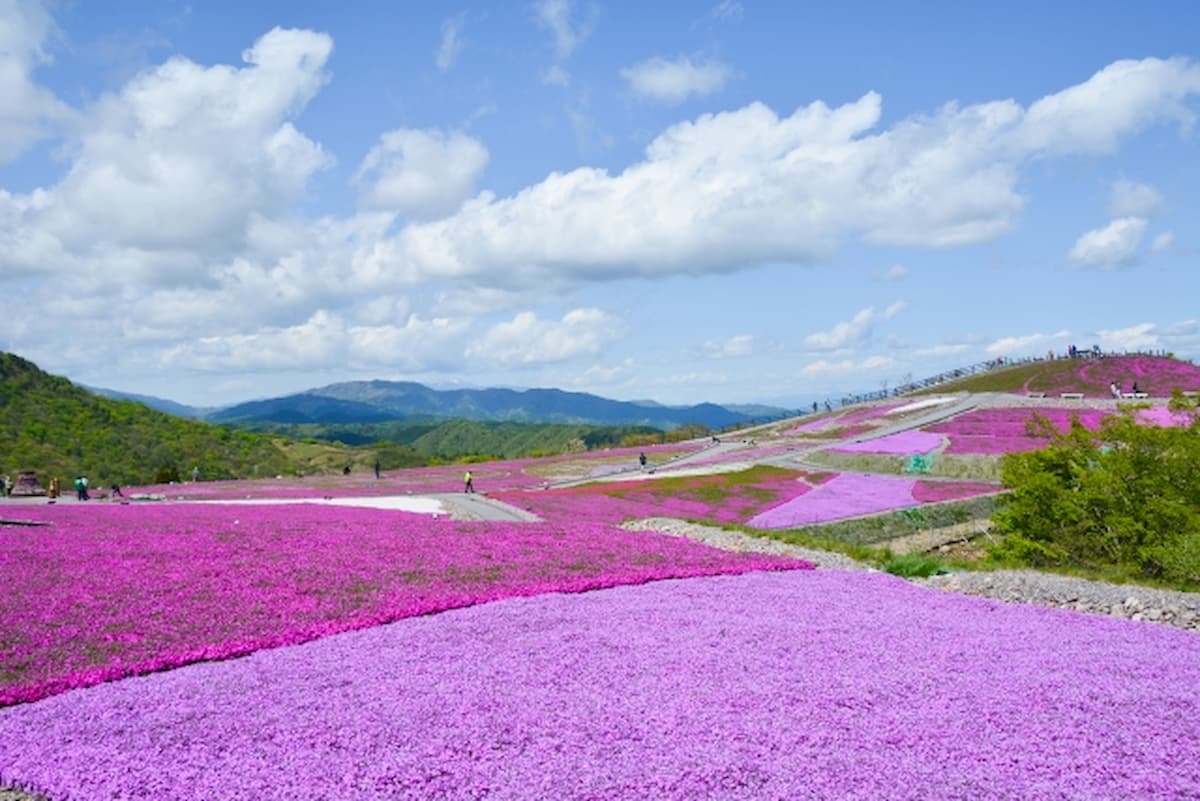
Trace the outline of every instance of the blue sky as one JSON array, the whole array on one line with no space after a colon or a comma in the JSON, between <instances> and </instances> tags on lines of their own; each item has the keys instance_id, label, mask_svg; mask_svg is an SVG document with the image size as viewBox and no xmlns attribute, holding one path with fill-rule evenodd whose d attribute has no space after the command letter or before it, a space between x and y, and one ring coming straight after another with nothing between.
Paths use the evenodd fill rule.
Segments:
<instances>
[{"instance_id":1,"label":"blue sky","mask_svg":"<svg viewBox=\"0 0 1200 801\"><path fill-rule=\"evenodd\" d=\"M1200 358L1197 220L1200 216L1200 4L1189 3L590 3L561 0L484 4L149 2L95 3L0 0L0 346L78 382L210 406L354 379L405 379L447 386L553 387L669 403L766 401L790 404L888 385L997 356L1028 356L1076 346L1159 350Z\"/></svg>"}]
</instances>

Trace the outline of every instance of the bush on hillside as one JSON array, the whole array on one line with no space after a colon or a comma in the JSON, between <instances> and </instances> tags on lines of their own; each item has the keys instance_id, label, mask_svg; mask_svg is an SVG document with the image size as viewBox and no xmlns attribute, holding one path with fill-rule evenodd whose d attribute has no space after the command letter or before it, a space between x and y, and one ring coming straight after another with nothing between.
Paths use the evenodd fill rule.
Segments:
<instances>
[{"instance_id":1,"label":"bush on hillside","mask_svg":"<svg viewBox=\"0 0 1200 801\"><path fill-rule=\"evenodd\" d=\"M993 556L1043 567L1078 567L1157 579L1186 589L1200 589L1200 417L1195 404L1176 392L1172 409L1190 409L1194 418L1190 426L1168 427L1140 425L1132 408L1104 420L1099 431L1090 431L1076 421L1062 434L1048 420L1035 420L1039 435L1050 436L1051 444L1045 449L1005 456L1001 464L1001 480L1012 492L1001 500L994 518L995 532L1006 536L993 550Z\"/></svg>"}]
</instances>

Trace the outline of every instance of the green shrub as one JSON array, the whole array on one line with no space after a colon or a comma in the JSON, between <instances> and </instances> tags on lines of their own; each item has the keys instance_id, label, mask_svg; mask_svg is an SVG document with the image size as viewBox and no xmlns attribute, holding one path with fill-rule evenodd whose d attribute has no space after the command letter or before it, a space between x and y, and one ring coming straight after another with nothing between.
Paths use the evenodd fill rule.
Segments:
<instances>
[{"instance_id":1,"label":"green shrub","mask_svg":"<svg viewBox=\"0 0 1200 801\"><path fill-rule=\"evenodd\" d=\"M1052 440L1046 449L1004 457L1001 467L1002 483L1013 491L1003 498L993 519L995 532L1004 538L991 552L994 557L1042 567L1078 567L1102 572L1116 568L1130 575L1163 581L1187 590L1200 588L1200 418L1187 427L1159 427L1139 424L1131 407L1105 420L1097 433L1074 422L1067 433L1059 433L1043 419L1037 423ZM1177 394L1172 406L1196 408L1194 403Z\"/></svg>"},{"instance_id":2,"label":"green shrub","mask_svg":"<svg viewBox=\"0 0 1200 801\"><path fill-rule=\"evenodd\" d=\"M941 562L934 558L921 554L914 553L890 559L883 564L883 570L891 574L907 578L916 577L927 577L939 573L946 572Z\"/></svg>"}]
</instances>

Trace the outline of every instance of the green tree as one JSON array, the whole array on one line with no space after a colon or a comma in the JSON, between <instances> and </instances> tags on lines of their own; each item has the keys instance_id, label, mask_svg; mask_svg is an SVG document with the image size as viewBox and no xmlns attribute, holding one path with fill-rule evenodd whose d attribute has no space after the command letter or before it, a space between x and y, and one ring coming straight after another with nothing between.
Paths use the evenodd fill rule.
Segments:
<instances>
[{"instance_id":1,"label":"green tree","mask_svg":"<svg viewBox=\"0 0 1200 801\"><path fill-rule=\"evenodd\" d=\"M1000 479L1012 492L1002 500L994 517L995 531L1005 536L994 554L1038 566L1079 566L1099 570L1117 569L1131 576L1153 577L1181 587L1200 588L1200 416L1195 403L1177 393L1171 406L1193 418L1190 426L1166 427L1140 424L1132 407L1104 420L1099 431L1089 431L1075 420L1066 433L1060 433L1042 417L1031 423L1052 441L1046 449L1003 457Z\"/></svg>"}]
</instances>

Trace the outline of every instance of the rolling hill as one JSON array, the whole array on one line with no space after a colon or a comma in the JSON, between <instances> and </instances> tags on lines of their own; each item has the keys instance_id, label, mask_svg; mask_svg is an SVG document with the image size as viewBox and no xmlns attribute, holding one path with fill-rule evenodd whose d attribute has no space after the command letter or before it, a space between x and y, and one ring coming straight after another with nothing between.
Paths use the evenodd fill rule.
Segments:
<instances>
[{"instance_id":1,"label":"rolling hill","mask_svg":"<svg viewBox=\"0 0 1200 801\"><path fill-rule=\"evenodd\" d=\"M39 369L36 365L15 355L0 352L0 472L14 475L23 471L36 472L44 483L52 475L67 482L76 475L87 475L94 486L117 484L146 484L179 478L198 466L204 479L265 476L309 470L313 461L336 451L340 462L345 460L346 449L327 445L319 449L309 447L305 456L290 451L292 446L284 439L172 416L133 401L108 399Z\"/></svg>"}]
</instances>

